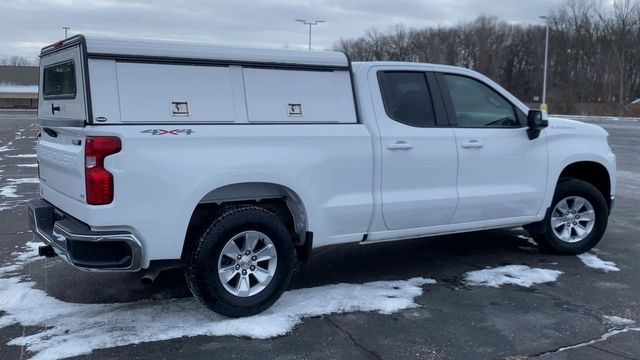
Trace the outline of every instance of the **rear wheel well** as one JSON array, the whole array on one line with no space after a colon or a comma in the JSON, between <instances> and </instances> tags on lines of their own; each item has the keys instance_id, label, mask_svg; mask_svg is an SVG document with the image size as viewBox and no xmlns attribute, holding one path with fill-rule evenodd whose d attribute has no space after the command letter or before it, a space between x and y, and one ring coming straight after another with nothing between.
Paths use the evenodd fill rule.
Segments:
<instances>
[{"instance_id":1,"label":"rear wheel well","mask_svg":"<svg viewBox=\"0 0 640 360\"><path fill-rule=\"evenodd\" d=\"M280 218L289 231L300 260L307 261L309 255L308 252L312 234L307 231L307 220L305 210L299 197L287 187L268 183L242 183L219 188L208 193L201 201L193 211L188 227L182 250L182 257L184 261L189 242L200 237L217 217L223 213L226 207L241 205L248 205L260 207L274 214Z\"/></svg>"},{"instance_id":2,"label":"rear wheel well","mask_svg":"<svg viewBox=\"0 0 640 360\"><path fill-rule=\"evenodd\" d=\"M596 162L585 161L571 164L564 169L560 175L559 182L562 182L571 179L578 179L589 183L597 188L601 192L610 209L611 205L611 186L610 177L607 169L603 165Z\"/></svg>"}]
</instances>

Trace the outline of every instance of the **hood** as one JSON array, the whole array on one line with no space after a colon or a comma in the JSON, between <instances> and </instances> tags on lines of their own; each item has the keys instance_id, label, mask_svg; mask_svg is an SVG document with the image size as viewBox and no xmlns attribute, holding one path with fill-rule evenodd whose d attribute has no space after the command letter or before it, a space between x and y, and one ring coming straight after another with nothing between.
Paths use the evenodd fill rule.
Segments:
<instances>
[{"instance_id":1,"label":"hood","mask_svg":"<svg viewBox=\"0 0 640 360\"><path fill-rule=\"evenodd\" d=\"M575 132L583 134L587 134L609 136L608 132L601 127L597 125L581 121L573 120L565 118L560 117L556 117L550 116L548 119L549 125L548 129L553 132L561 132L566 133Z\"/></svg>"}]
</instances>

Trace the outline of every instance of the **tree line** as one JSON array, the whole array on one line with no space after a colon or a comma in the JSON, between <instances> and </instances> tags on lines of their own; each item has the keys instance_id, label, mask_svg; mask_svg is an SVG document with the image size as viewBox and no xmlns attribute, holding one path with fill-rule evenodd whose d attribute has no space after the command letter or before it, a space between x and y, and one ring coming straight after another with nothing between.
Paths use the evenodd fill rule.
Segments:
<instances>
[{"instance_id":1,"label":"tree line","mask_svg":"<svg viewBox=\"0 0 640 360\"><path fill-rule=\"evenodd\" d=\"M22 56L0 56L0 66L37 66L38 62Z\"/></svg>"},{"instance_id":2,"label":"tree line","mask_svg":"<svg viewBox=\"0 0 640 360\"><path fill-rule=\"evenodd\" d=\"M436 63L466 67L480 72L495 80L522 100L531 105L541 101L543 75L546 20L550 28L549 68L547 95L547 102L552 113L605 115L621 115L638 112L628 105L640 97L640 0L614 0L611 7L595 0L567 0L552 12L541 24L512 24L494 17L481 16L473 21L460 23L454 26L442 26L408 29L400 24L385 31L370 29L362 37L339 40L333 48L346 52L353 61L402 61Z\"/></svg>"}]
</instances>

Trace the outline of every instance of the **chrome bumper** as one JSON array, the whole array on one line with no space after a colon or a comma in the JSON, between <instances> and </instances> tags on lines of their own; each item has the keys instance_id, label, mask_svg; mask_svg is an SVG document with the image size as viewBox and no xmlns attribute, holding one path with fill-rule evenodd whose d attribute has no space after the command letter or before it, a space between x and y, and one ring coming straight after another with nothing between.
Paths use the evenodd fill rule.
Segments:
<instances>
[{"instance_id":1,"label":"chrome bumper","mask_svg":"<svg viewBox=\"0 0 640 360\"><path fill-rule=\"evenodd\" d=\"M76 268L87 271L139 271L142 266L142 246L134 235L125 231L117 231L99 232L93 231L86 225L72 218L42 199L35 199L27 203L30 228L38 239L51 246L58 255Z\"/></svg>"}]
</instances>

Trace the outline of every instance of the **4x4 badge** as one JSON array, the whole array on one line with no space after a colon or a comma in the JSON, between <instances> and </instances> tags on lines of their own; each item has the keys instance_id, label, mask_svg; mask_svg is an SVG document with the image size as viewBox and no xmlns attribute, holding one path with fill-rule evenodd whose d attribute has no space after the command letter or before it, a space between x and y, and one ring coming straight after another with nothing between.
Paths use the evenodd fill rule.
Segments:
<instances>
[{"instance_id":1,"label":"4x4 badge","mask_svg":"<svg viewBox=\"0 0 640 360\"><path fill-rule=\"evenodd\" d=\"M149 129L147 130L141 131L141 133L148 133L152 135L190 135L195 132L191 129L175 129L171 130L159 129Z\"/></svg>"}]
</instances>

